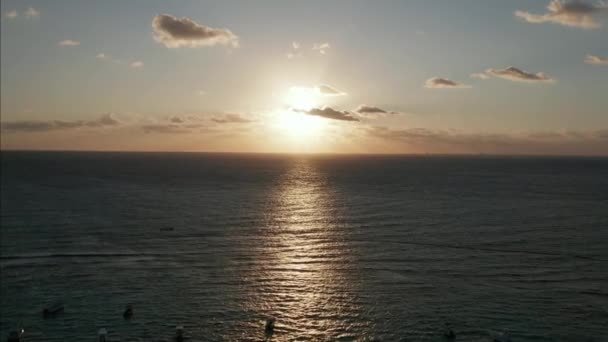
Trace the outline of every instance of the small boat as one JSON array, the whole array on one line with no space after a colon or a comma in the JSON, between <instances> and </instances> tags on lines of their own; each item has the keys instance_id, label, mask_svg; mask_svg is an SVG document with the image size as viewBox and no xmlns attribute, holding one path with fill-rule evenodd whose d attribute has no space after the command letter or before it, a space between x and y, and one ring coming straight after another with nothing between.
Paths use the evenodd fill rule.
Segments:
<instances>
[{"instance_id":1,"label":"small boat","mask_svg":"<svg viewBox=\"0 0 608 342\"><path fill-rule=\"evenodd\" d=\"M267 342L274 334L275 322L276 322L275 318L271 317L272 318L267 319L265 326L265 334Z\"/></svg>"},{"instance_id":2,"label":"small boat","mask_svg":"<svg viewBox=\"0 0 608 342\"><path fill-rule=\"evenodd\" d=\"M456 336L456 335L452 329L451 329L450 325L446 323L445 325L445 329L443 335L445 339L451 341L455 340Z\"/></svg>"},{"instance_id":3,"label":"small boat","mask_svg":"<svg viewBox=\"0 0 608 342\"><path fill-rule=\"evenodd\" d=\"M100 328L98 332L98 342L106 342L107 340L107 330L104 328Z\"/></svg>"},{"instance_id":4,"label":"small boat","mask_svg":"<svg viewBox=\"0 0 608 342\"><path fill-rule=\"evenodd\" d=\"M512 342L509 332L501 332L494 337L493 341L496 342Z\"/></svg>"},{"instance_id":5,"label":"small boat","mask_svg":"<svg viewBox=\"0 0 608 342\"><path fill-rule=\"evenodd\" d=\"M21 342L21 337L23 336L24 330L22 329L18 331L11 331L7 339L8 342Z\"/></svg>"},{"instance_id":6,"label":"small boat","mask_svg":"<svg viewBox=\"0 0 608 342\"><path fill-rule=\"evenodd\" d=\"M183 342L184 340L184 328L182 325L178 325L176 328L176 332L175 341L178 342Z\"/></svg>"},{"instance_id":7,"label":"small boat","mask_svg":"<svg viewBox=\"0 0 608 342\"><path fill-rule=\"evenodd\" d=\"M128 320L132 318L133 314L133 309L131 304L127 305L125 311L123 313L123 318L126 320Z\"/></svg>"},{"instance_id":8,"label":"small boat","mask_svg":"<svg viewBox=\"0 0 608 342\"><path fill-rule=\"evenodd\" d=\"M43 315L45 318L49 318L54 317L64 312L64 308L63 304L59 303L56 303L51 306L43 310Z\"/></svg>"}]
</instances>

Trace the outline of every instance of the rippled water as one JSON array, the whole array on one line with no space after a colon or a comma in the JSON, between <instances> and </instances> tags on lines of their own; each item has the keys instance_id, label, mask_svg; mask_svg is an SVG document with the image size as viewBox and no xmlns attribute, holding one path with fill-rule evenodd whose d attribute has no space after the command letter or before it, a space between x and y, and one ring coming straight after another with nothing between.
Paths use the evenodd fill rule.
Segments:
<instances>
[{"instance_id":1,"label":"rippled water","mask_svg":"<svg viewBox=\"0 0 608 342\"><path fill-rule=\"evenodd\" d=\"M461 341L488 341L494 331L510 330L515 341L607 341L608 305L608 159L452 157L304 156L192 154L36 153L2 152L1 261L1 339L11 330L24 325L28 341L93 341L99 328L106 327L114 341L170 341L176 324L183 324L191 341L263 341L265 317L278 318L273 341L349 340L440 341L444 322L450 322ZM58 300L65 304L65 314L45 321L40 310ZM131 321L122 319L122 309L131 302L135 313Z\"/></svg>"}]
</instances>

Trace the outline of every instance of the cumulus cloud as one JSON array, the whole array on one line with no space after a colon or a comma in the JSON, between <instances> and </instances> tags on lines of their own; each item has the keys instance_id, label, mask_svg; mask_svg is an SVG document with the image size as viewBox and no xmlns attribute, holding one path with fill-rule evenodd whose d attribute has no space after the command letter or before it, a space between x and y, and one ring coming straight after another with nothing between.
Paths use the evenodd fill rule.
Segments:
<instances>
[{"instance_id":1,"label":"cumulus cloud","mask_svg":"<svg viewBox=\"0 0 608 342\"><path fill-rule=\"evenodd\" d=\"M324 107L322 108L313 108L309 110L305 110L295 109L296 112L300 112L308 115L317 116L329 119L344 121L359 121L359 119L353 116L350 112L346 111L342 111L336 110L330 107Z\"/></svg>"},{"instance_id":2,"label":"cumulus cloud","mask_svg":"<svg viewBox=\"0 0 608 342\"><path fill-rule=\"evenodd\" d=\"M129 64L130 67L133 68L141 68L145 65L144 64L142 61L138 60L136 61L134 61Z\"/></svg>"},{"instance_id":3,"label":"cumulus cloud","mask_svg":"<svg viewBox=\"0 0 608 342\"><path fill-rule=\"evenodd\" d=\"M355 111L360 114L384 114L388 113L387 111L378 107L366 105L360 105Z\"/></svg>"},{"instance_id":4,"label":"cumulus cloud","mask_svg":"<svg viewBox=\"0 0 608 342\"><path fill-rule=\"evenodd\" d=\"M585 63L595 65L608 65L608 58L602 58L598 56L592 55L587 55L585 58Z\"/></svg>"},{"instance_id":5,"label":"cumulus cloud","mask_svg":"<svg viewBox=\"0 0 608 342\"><path fill-rule=\"evenodd\" d=\"M466 132L449 129L444 130L440 129L418 128L392 129L385 127L371 127L367 129L367 134L371 137L400 142L405 144L419 151L433 151L437 153L487 153L510 154L591 154L608 155L608 130L580 131L515 132L511 133L484 133Z\"/></svg>"},{"instance_id":6,"label":"cumulus cloud","mask_svg":"<svg viewBox=\"0 0 608 342\"><path fill-rule=\"evenodd\" d=\"M346 93L339 90L329 85L325 84L318 86L318 89L319 94L326 96L342 96L347 95Z\"/></svg>"},{"instance_id":7,"label":"cumulus cloud","mask_svg":"<svg viewBox=\"0 0 608 342\"><path fill-rule=\"evenodd\" d=\"M18 14L17 10L13 9L13 10L8 11L5 13L5 17L10 18L8 19L13 19L17 17L18 15Z\"/></svg>"},{"instance_id":8,"label":"cumulus cloud","mask_svg":"<svg viewBox=\"0 0 608 342\"><path fill-rule=\"evenodd\" d=\"M426 81L424 86L425 88L436 89L457 89L470 88L470 86L454 81L444 78L434 77Z\"/></svg>"},{"instance_id":9,"label":"cumulus cloud","mask_svg":"<svg viewBox=\"0 0 608 342\"><path fill-rule=\"evenodd\" d=\"M593 29L601 27L601 26L594 17L595 16L608 13L608 4L601 2L593 3L580 0L552 0L547 7L548 13L542 14L534 14L524 11L516 11L514 15L528 22L533 23L554 23L566 26L587 29Z\"/></svg>"},{"instance_id":10,"label":"cumulus cloud","mask_svg":"<svg viewBox=\"0 0 608 342\"><path fill-rule=\"evenodd\" d=\"M474 73L469 76L472 78L478 79L482 80L484 80L491 79L489 78L491 77L484 73Z\"/></svg>"},{"instance_id":11,"label":"cumulus cloud","mask_svg":"<svg viewBox=\"0 0 608 342\"><path fill-rule=\"evenodd\" d=\"M212 119L212 121L218 123L222 124L239 123L248 123L253 122L253 120L240 116L242 115L236 114L226 114L222 117L217 117Z\"/></svg>"},{"instance_id":12,"label":"cumulus cloud","mask_svg":"<svg viewBox=\"0 0 608 342\"><path fill-rule=\"evenodd\" d=\"M40 16L40 11L30 6L25 12L25 17L31 19L39 18Z\"/></svg>"},{"instance_id":13,"label":"cumulus cloud","mask_svg":"<svg viewBox=\"0 0 608 342\"><path fill-rule=\"evenodd\" d=\"M58 120L49 120L45 121L39 120L27 120L7 122L3 122L1 125L2 130L8 132L41 132L57 130L62 130L84 128L88 127L91 128L98 128L115 126L120 125L119 121L115 119L111 113L107 113L94 120L76 120L72 121Z\"/></svg>"},{"instance_id":14,"label":"cumulus cloud","mask_svg":"<svg viewBox=\"0 0 608 342\"><path fill-rule=\"evenodd\" d=\"M185 17L181 18L166 14L162 14L154 17L152 23L155 40L168 48L177 48L184 47L195 48L204 46L225 45L230 45L234 47L238 47L238 37L227 29L218 29L205 26Z\"/></svg>"},{"instance_id":15,"label":"cumulus cloud","mask_svg":"<svg viewBox=\"0 0 608 342\"><path fill-rule=\"evenodd\" d=\"M78 41L76 41L68 39L66 40L64 40L58 43L59 46L79 46L80 44L80 42Z\"/></svg>"},{"instance_id":16,"label":"cumulus cloud","mask_svg":"<svg viewBox=\"0 0 608 342\"><path fill-rule=\"evenodd\" d=\"M555 79L552 78L545 74L541 72L537 73L533 73L527 72L517 68L511 66L504 69L490 69L486 70L487 74L491 75L512 81L526 82L539 83L554 83Z\"/></svg>"}]
</instances>

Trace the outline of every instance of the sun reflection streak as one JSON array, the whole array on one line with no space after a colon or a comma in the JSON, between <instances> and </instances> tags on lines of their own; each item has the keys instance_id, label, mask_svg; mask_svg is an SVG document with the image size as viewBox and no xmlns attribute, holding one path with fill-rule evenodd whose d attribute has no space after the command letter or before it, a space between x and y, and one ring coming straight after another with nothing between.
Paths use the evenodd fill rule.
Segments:
<instances>
[{"instance_id":1,"label":"sun reflection streak","mask_svg":"<svg viewBox=\"0 0 608 342\"><path fill-rule=\"evenodd\" d=\"M262 316L273 316L277 318L277 332L274 337L275 341L296 339L323 340L346 336L356 326L365 325L360 316L358 301L353 258L350 248L342 237L343 231L340 226L340 215L335 204L336 196L327 180L310 159L296 159L278 185L269 218L265 242L257 254L265 261L257 265L254 276L265 293L256 295L248 305Z\"/></svg>"}]
</instances>

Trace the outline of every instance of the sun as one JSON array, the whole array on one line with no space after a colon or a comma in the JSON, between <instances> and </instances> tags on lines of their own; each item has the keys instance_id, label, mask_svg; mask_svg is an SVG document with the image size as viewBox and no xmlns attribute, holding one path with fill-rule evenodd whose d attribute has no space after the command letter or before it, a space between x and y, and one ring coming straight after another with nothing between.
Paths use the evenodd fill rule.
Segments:
<instances>
[{"instance_id":1,"label":"sun","mask_svg":"<svg viewBox=\"0 0 608 342\"><path fill-rule=\"evenodd\" d=\"M278 128L292 138L302 138L315 136L321 134L326 126L326 123L324 119L316 116L312 116L304 113L296 111L293 109L288 109L290 110L281 111L278 116L277 120Z\"/></svg>"},{"instance_id":2,"label":"sun","mask_svg":"<svg viewBox=\"0 0 608 342\"><path fill-rule=\"evenodd\" d=\"M298 87L291 87L285 94L283 102L288 108L281 111L277 116L277 123L280 130L291 137L296 138L310 137L320 134L326 126L326 120L320 117L307 114L305 112L320 105L321 95L318 88Z\"/></svg>"},{"instance_id":3,"label":"sun","mask_svg":"<svg viewBox=\"0 0 608 342\"><path fill-rule=\"evenodd\" d=\"M291 87L287 92L284 99L284 103L288 106L294 109L299 110L309 110L314 107L318 106L320 101L320 93L318 88L301 87Z\"/></svg>"}]
</instances>

